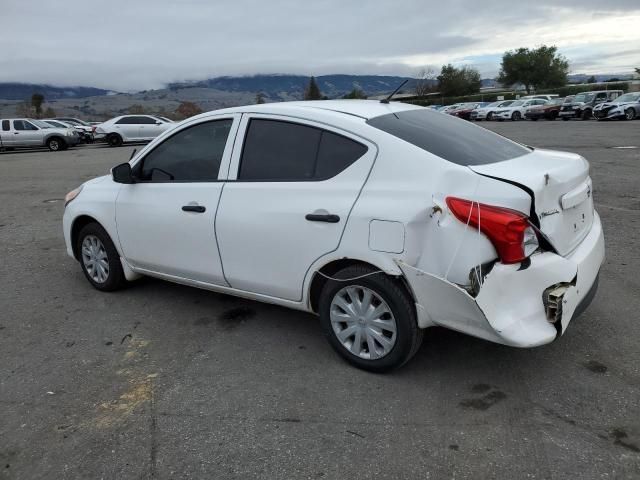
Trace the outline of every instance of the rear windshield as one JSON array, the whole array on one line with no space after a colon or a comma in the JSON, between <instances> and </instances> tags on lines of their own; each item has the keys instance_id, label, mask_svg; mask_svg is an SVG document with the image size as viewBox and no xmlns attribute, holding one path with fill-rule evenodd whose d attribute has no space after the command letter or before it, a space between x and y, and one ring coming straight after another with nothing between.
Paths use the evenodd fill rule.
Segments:
<instances>
[{"instance_id":1,"label":"rear windshield","mask_svg":"<svg viewBox=\"0 0 640 480\"><path fill-rule=\"evenodd\" d=\"M368 124L455 164L464 166L494 163L522 156L531 152L527 148L481 127L475 126L467 121L433 111L425 108L389 114L373 118L367 121Z\"/></svg>"}]
</instances>

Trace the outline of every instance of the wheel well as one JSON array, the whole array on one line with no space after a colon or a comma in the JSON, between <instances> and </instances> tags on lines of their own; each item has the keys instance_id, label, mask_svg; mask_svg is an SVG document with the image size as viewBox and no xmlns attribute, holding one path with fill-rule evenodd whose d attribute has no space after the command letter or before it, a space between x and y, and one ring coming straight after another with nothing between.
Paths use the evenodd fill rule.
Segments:
<instances>
[{"instance_id":1,"label":"wheel well","mask_svg":"<svg viewBox=\"0 0 640 480\"><path fill-rule=\"evenodd\" d=\"M381 270L381 269L369 263L364 261L346 258L335 260L325 265L319 269L319 272L328 276L332 276L344 268L355 265L367 266L375 270ZM309 302L313 312L318 313L318 304L323 287L330 280L314 271L309 293ZM412 299L414 298L412 290L408 286L404 277L400 275L397 279L407 291Z\"/></svg>"},{"instance_id":2,"label":"wheel well","mask_svg":"<svg viewBox=\"0 0 640 480\"><path fill-rule=\"evenodd\" d=\"M74 255L75 258L79 260L79 253L77 249L77 244L78 236L83 227L91 223L100 223L95 219L87 215L83 215L76 218L72 224L71 233L71 243Z\"/></svg>"},{"instance_id":3,"label":"wheel well","mask_svg":"<svg viewBox=\"0 0 640 480\"><path fill-rule=\"evenodd\" d=\"M45 144L49 142L50 140L55 139L56 139L62 142L62 143L66 143L64 139L64 138L60 137L62 136L56 135L51 135L46 139Z\"/></svg>"}]
</instances>

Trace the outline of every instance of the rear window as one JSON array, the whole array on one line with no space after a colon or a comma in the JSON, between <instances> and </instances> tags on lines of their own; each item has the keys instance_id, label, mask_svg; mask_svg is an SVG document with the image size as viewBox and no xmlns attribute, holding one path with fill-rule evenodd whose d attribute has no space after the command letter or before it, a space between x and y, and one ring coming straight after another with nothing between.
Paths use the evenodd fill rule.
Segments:
<instances>
[{"instance_id":1,"label":"rear window","mask_svg":"<svg viewBox=\"0 0 640 480\"><path fill-rule=\"evenodd\" d=\"M367 121L368 124L455 164L464 166L494 163L522 156L530 152L527 148L481 127L476 126L466 121L432 111L428 109L417 109L375 117Z\"/></svg>"}]
</instances>

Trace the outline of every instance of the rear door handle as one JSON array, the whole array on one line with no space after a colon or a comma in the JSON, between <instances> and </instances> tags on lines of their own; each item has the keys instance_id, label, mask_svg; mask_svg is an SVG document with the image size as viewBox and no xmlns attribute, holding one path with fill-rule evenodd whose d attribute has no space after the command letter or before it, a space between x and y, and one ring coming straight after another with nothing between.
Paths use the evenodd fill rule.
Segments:
<instances>
[{"instance_id":1,"label":"rear door handle","mask_svg":"<svg viewBox=\"0 0 640 480\"><path fill-rule=\"evenodd\" d=\"M305 215L305 220L311 221L331 223L338 223L340 220L340 216L333 214L318 214L313 213Z\"/></svg>"},{"instance_id":2,"label":"rear door handle","mask_svg":"<svg viewBox=\"0 0 640 480\"><path fill-rule=\"evenodd\" d=\"M195 205L184 205L186 206L182 206L182 210L186 212L204 213L206 211L206 207L205 206Z\"/></svg>"}]
</instances>

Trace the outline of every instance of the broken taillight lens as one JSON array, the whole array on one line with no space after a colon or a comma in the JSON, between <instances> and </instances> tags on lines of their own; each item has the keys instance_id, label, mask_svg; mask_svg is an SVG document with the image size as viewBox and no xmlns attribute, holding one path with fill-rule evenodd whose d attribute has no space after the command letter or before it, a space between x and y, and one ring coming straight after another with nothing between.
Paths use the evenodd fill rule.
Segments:
<instances>
[{"instance_id":1,"label":"broken taillight lens","mask_svg":"<svg viewBox=\"0 0 640 480\"><path fill-rule=\"evenodd\" d=\"M457 219L473 228L478 229L488 237L496 250L501 261L506 264L511 264L521 262L535 251L538 247L537 235L530 223L527 216L517 211L501 207L484 204L454 197L447 197L446 201L450 210Z\"/></svg>"}]
</instances>

